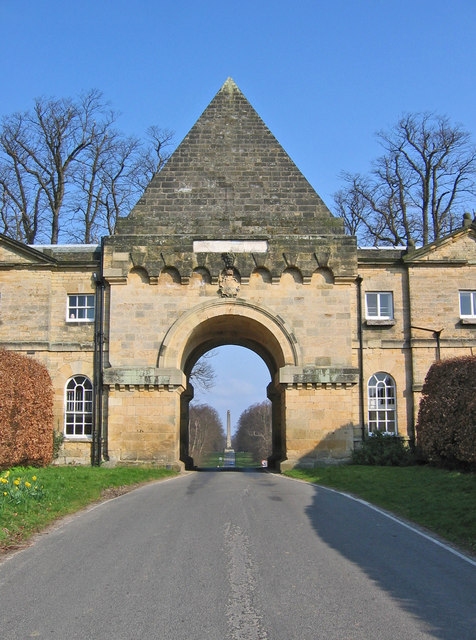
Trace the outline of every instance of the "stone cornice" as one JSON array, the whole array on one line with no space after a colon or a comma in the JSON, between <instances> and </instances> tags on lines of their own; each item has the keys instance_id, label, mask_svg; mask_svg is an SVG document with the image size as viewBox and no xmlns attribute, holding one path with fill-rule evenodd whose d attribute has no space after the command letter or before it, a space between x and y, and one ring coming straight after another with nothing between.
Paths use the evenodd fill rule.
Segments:
<instances>
[{"instance_id":1,"label":"stone cornice","mask_svg":"<svg viewBox=\"0 0 476 640\"><path fill-rule=\"evenodd\" d=\"M186 379L184 374L180 369L148 367L112 367L104 370L103 377L103 384L112 388L122 391L134 389L147 390L159 389L160 390L180 390L186 388Z\"/></svg>"}]
</instances>

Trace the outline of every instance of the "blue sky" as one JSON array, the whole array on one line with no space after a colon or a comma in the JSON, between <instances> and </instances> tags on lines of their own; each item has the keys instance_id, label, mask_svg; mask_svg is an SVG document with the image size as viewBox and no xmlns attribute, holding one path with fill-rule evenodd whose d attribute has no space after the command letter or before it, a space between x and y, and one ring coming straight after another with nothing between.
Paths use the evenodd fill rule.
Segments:
<instances>
[{"instance_id":1,"label":"blue sky","mask_svg":"<svg viewBox=\"0 0 476 640\"><path fill-rule=\"evenodd\" d=\"M142 135L150 124L175 130L177 143L183 138L229 75L231 76L294 161L328 205L332 208L332 195L342 184L341 171L365 172L379 152L373 133L392 125L405 112L435 111L462 125L476 137L476 2L472 0L301 0L296 4L279 0L174 0L77 0L0 0L0 53L1 83L0 116L31 108L35 97L75 97L83 90L98 88L121 115L118 125L128 134ZM264 379L259 397L247 392L240 372L243 405L263 400L268 378ZM256 367L243 356L238 357L249 381L249 371ZM238 408L229 406L236 420Z\"/></svg>"}]
</instances>

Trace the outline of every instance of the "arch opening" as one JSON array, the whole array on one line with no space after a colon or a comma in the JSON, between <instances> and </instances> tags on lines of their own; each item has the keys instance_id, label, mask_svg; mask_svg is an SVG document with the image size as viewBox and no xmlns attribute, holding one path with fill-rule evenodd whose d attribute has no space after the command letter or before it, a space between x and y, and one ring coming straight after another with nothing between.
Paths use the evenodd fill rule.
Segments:
<instances>
[{"instance_id":1,"label":"arch opening","mask_svg":"<svg viewBox=\"0 0 476 640\"><path fill-rule=\"evenodd\" d=\"M267 468L278 470L280 462L286 459L285 434L285 427L283 415L283 391L278 381L280 367L295 361L294 354L286 343L287 354L282 347L283 339L278 337L265 324L255 317L238 314L220 313L200 320L188 331L181 350L173 354L187 380L186 388L181 397L180 434L180 458L186 469L193 469L197 467L191 454L190 441L190 406L195 394L192 372L194 367L203 355L216 348L228 346L243 347L255 353L263 362L269 373L266 395L270 403L271 425L270 452L266 459Z\"/></svg>"},{"instance_id":2,"label":"arch opening","mask_svg":"<svg viewBox=\"0 0 476 640\"><path fill-rule=\"evenodd\" d=\"M193 387L194 396L189 405L189 440L188 444L189 456L194 459L194 467L227 470L248 468L265 467L272 452L272 405L267 396L267 389L271 381L271 374L263 359L253 350L235 345L226 345L211 350L199 358L192 369L189 379Z\"/></svg>"}]
</instances>

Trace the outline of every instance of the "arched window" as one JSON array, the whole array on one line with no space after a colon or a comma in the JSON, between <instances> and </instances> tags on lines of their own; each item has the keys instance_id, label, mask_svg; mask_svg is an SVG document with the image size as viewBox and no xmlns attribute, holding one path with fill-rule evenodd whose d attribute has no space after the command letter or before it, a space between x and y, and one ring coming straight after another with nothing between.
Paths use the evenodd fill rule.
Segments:
<instances>
[{"instance_id":1,"label":"arched window","mask_svg":"<svg viewBox=\"0 0 476 640\"><path fill-rule=\"evenodd\" d=\"M92 433L92 383L86 376L78 375L70 379L66 386L65 434L66 438L75 437L91 437Z\"/></svg>"},{"instance_id":2,"label":"arched window","mask_svg":"<svg viewBox=\"0 0 476 640\"><path fill-rule=\"evenodd\" d=\"M378 372L371 376L368 383L368 428L370 433L378 432L393 434L397 435L396 406L396 387L394 379L388 374L384 372Z\"/></svg>"}]
</instances>

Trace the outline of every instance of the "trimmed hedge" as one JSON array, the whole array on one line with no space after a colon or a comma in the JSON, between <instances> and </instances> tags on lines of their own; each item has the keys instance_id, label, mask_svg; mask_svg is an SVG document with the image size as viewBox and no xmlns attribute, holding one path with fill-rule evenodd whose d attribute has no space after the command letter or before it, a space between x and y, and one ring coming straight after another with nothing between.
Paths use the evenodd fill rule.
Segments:
<instances>
[{"instance_id":1,"label":"trimmed hedge","mask_svg":"<svg viewBox=\"0 0 476 640\"><path fill-rule=\"evenodd\" d=\"M417 445L425 460L445 466L460 467L471 469L476 467L476 356L467 356L436 362L430 367L423 386L417 426Z\"/></svg>"},{"instance_id":2,"label":"trimmed hedge","mask_svg":"<svg viewBox=\"0 0 476 640\"><path fill-rule=\"evenodd\" d=\"M46 368L36 360L12 351L0 350L0 470L14 466L44 466L51 462L53 454L53 392L51 379Z\"/></svg>"}]
</instances>

